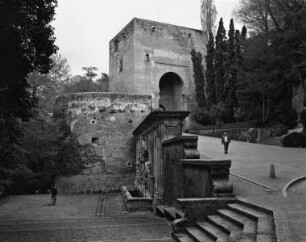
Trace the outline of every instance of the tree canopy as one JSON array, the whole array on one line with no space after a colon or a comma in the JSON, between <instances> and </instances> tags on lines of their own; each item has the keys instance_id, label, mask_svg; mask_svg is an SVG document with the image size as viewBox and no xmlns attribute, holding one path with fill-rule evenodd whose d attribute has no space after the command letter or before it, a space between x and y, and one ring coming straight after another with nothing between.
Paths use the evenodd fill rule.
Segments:
<instances>
[{"instance_id":1,"label":"tree canopy","mask_svg":"<svg viewBox=\"0 0 306 242\"><path fill-rule=\"evenodd\" d=\"M46 73L50 70L52 61L49 57L56 52L57 48L55 44L54 30L51 24L55 14L55 8L57 5L57 0L26 0L28 1L19 0L13 1L5 0L0 3L0 61L1 80L0 85L1 98L0 107L0 118L5 121L12 117L22 118L25 119L31 116L31 108L35 103L35 99L28 90L29 85L26 78L28 74L36 70L42 73Z\"/></svg>"},{"instance_id":2,"label":"tree canopy","mask_svg":"<svg viewBox=\"0 0 306 242\"><path fill-rule=\"evenodd\" d=\"M17 0L13 1L9 0L2 0L0 3L0 67L1 74L0 85L0 168L1 178L8 182L15 180L21 175L25 176L32 172L27 165L27 152L23 144L23 140L24 134L21 120L25 121L35 116L35 109L33 109L37 104L37 97L30 85L27 78L30 73L37 71L44 74L49 72L52 66L52 59L49 57L56 52L57 48L55 44L54 30L51 23L54 18L57 0Z\"/></svg>"}]
</instances>

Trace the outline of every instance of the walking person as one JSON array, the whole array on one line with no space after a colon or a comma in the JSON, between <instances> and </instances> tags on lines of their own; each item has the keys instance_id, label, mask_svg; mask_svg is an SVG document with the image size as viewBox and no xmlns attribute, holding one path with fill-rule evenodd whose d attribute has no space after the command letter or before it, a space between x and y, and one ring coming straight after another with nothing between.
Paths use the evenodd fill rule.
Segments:
<instances>
[{"instance_id":1,"label":"walking person","mask_svg":"<svg viewBox=\"0 0 306 242\"><path fill-rule=\"evenodd\" d=\"M57 195L57 189L55 184L51 187L50 191L51 195L51 205L56 205Z\"/></svg>"},{"instance_id":2,"label":"walking person","mask_svg":"<svg viewBox=\"0 0 306 242\"><path fill-rule=\"evenodd\" d=\"M224 132L224 133L221 139L221 144L224 145L224 154L228 154L228 149L230 141L230 137L228 136L227 132Z\"/></svg>"}]
</instances>

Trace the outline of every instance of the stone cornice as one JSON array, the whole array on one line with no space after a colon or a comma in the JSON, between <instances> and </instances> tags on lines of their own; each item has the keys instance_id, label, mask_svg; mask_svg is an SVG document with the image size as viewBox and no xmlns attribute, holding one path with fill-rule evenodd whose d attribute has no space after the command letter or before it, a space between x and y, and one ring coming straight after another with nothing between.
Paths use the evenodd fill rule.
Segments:
<instances>
[{"instance_id":1,"label":"stone cornice","mask_svg":"<svg viewBox=\"0 0 306 242\"><path fill-rule=\"evenodd\" d=\"M158 121L165 119L182 119L182 120L188 116L190 112L186 111L154 111L147 115L137 128L133 131L133 135L136 136L152 125Z\"/></svg>"}]
</instances>

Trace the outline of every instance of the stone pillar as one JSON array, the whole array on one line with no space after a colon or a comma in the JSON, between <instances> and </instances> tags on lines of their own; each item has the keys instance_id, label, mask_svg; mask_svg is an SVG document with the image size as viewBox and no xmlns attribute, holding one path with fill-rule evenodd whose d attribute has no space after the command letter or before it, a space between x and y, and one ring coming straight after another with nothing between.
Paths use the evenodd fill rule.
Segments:
<instances>
[{"instance_id":1,"label":"stone pillar","mask_svg":"<svg viewBox=\"0 0 306 242\"><path fill-rule=\"evenodd\" d=\"M139 140L138 136L139 137L146 135L147 139L147 143L149 155L152 167L151 167L153 179L150 179L150 186L154 187L154 192L150 195L155 197L155 204L159 199L163 199L163 186L164 166L162 158L162 142L168 139L181 136L182 135L183 123L184 119L189 115L189 112L183 111L175 112L153 111L146 117L134 131L133 134L136 138L136 140ZM139 153L138 151L135 152Z\"/></svg>"}]
</instances>

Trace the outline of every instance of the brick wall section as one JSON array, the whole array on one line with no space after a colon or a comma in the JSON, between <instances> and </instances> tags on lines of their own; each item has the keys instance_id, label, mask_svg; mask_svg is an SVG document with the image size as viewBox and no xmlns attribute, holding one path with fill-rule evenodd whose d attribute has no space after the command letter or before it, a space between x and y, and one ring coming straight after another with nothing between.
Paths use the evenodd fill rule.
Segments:
<instances>
[{"instance_id":1,"label":"brick wall section","mask_svg":"<svg viewBox=\"0 0 306 242\"><path fill-rule=\"evenodd\" d=\"M83 155L84 162L88 166L82 175L71 177L58 178L57 182L59 190L67 193L118 189L123 185L133 185L135 177L135 143L132 132L146 115L151 111L151 97L146 95L109 93L79 93L61 96L57 102L64 110L72 131L77 137L80 144L86 146L86 151Z\"/></svg>"}]
</instances>

